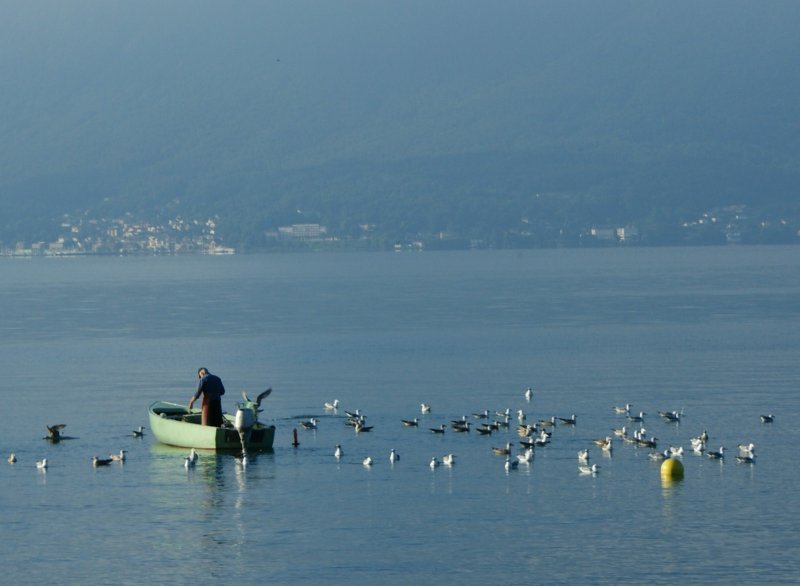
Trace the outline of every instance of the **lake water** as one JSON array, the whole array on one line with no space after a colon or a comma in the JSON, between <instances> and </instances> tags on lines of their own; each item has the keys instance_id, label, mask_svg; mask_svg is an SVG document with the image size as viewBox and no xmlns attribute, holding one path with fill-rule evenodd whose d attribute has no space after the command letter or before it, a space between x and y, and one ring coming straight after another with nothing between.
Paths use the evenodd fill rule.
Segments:
<instances>
[{"instance_id":1,"label":"lake water","mask_svg":"<svg viewBox=\"0 0 800 586\"><path fill-rule=\"evenodd\" d=\"M0 366L4 417L0 432L0 513L3 533L0 548L6 583L343 583L486 582L503 584L648 583L797 583L800 572L798 469L793 453L800 435L800 247L707 248L141 258L0 259ZM146 406L157 399L188 403L198 366L206 366L227 384L223 407L230 412L243 389L252 395L272 386L262 418L278 426L274 452L254 456L244 470L233 455L202 454L196 470L183 469L184 451L158 445L150 433L137 440L130 431L147 423ZM519 452L515 424L490 436L427 431L465 414L524 409L528 421L577 414L577 426L557 425L549 446L537 449L533 463L508 472L490 448L512 443ZM685 479L665 486L647 450L618 442L609 458L593 442L621 426L636 427L611 407L627 403L646 413L644 425L662 448L684 446ZM710 449L728 449L723 463L691 454L689 439L707 429ZM357 435L345 424L344 409L365 412L374 431ZM127 463L94 469L90 457L127 449ZM586 447L601 470L595 476L580 476L576 452ZM736 445L754 442L757 464L736 463ZM55 422L72 438L54 445L41 439ZM430 469L430 458L455 453L455 467ZM666 423L657 411L684 411L682 424ZM300 429L299 421L314 416L320 420L316 432ZM342 402L336 414L322 409L333 398ZM400 419L420 418L419 428L404 427ZM40 473L34 463L45 456L51 467ZM392 466L387 456L394 447L402 458ZM12 466L3 460L12 450L20 460ZM775 413L774 424L761 423L763 413ZM339 462L332 456L336 443L345 451ZM431 414L420 415L421 402L432 404ZM369 454L375 460L370 470L360 463ZM535 391L531 403L522 395L529 385ZM292 430L298 429L300 445L292 448Z\"/></svg>"}]
</instances>

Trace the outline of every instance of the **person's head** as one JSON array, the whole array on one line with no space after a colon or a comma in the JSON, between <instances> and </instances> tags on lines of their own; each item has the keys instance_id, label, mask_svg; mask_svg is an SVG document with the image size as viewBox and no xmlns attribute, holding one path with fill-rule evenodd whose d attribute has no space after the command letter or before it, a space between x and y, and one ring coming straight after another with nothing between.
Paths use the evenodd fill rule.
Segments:
<instances>
[{"instance_id":1,"label":"person's head","mask_svg":"<svg viewBox=\"0 0 800 586\"><path fill-rule=\"evenodd\" d=\"M209 372L207 368L205 367L200 367L198 370L198 378L202 378L208 374Z\"/></svg>"}]
</instances>

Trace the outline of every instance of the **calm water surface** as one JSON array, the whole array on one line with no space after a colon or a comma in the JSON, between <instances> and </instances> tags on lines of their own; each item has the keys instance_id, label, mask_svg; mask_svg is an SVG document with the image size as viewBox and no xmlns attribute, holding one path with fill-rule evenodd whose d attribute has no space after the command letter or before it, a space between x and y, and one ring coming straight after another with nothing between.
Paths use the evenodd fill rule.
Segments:
<instances>
[{"instance_id":1,"label":"calm water surface","mask_svg":"<svg viewBox=\"0 0 800 586\"><path fill-rule=\"evenodd\" d=\"M255 583L264 579L284 583L376 581L382 584L463 580L499 583L796 583L800 573L796 458L800 404L800 247L521 251L517 252L0 260L0 361L4 422L0 429L0 454L17 453L19 463L0 467L1 558L8 583ZM230 411L240 393L274 387L262 416L279 428L274 451L254 458L244 470L232 455L203 454L195 471L182 468L184 452L131 436L131 430L146 423L146 405L157 399L187 402L201 364L223 377L228 390L223 403ZM490 448L518 442L514 427L485 438L474 433L434 435L427 429L467 414L523 409L529 421L576 413L577 426L556 426L550 446L537 450L533 464L508 473ZM626 403L646 413L645 426L661 448L689 445L689 439L707 428L713 449L723 445L730 451L724 462L684 454L685 480L665 487L646 451L618 443L608 458L592 442L627 422L611 408ZM344 408L366 412L374 431L357 436L344 422ZM94 470L90 457L128 449L127 463ZM576 452L588 447L600 474L580 477ZM65 423L70 440L53 445L43 440L46 424ZM738 442L756 444L757 464L739 465L734 458ZM456 453L455 467L429 469L430 458ZM683 409L683 423L667 424L656 413ZM320 421L317 431L304 431L298 422L315 415ZM324 412L324 401L341 401L338 413ZM420 428L403 427L400 419L420 418ZM44 474L33 463L44 456L51 464ZM338 443L346 454L338 463L331 454ZM774 424L761 424L761 413L775 413ZM387 456L394 447L402 458L392 466ZM300 447L291 447L292 429L298 429ZM433 405L430 415L419 414L422 401ZM360 464L367 454L376 460L370 470ZM530 404L522 394L529 385L535 390Z\"/></svg>"}]
</instances>

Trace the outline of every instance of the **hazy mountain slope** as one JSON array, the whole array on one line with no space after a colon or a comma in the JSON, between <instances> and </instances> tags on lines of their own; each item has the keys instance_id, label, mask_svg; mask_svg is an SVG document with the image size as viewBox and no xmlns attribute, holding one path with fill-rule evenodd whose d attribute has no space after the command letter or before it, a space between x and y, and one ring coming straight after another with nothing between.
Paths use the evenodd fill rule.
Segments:
<instances>
[{"instance_id":1,"label":"hazy mountain slope","mask_svg":"<svg viewBox=\"0 0 800 586\"><path fill-rule=\"evenodd\" d=\"M323 222L370 221L426 224L426 229L455 220L461 228L486 223L486 208L519 216L537 193L579 194L603 216L625 221L656 207L698 207L737 202L794 205L798 186L797 39L800 5L790 0L756 4L744 0L660 3L635 1L420 2L238 2L228 5L207 1L115 3L104 1L0 3L0 230L19 233L61 213L86 208L151 212L165 208L252 218L254 227L287 221L299 206Z\"/></svg>"}]
</instances>

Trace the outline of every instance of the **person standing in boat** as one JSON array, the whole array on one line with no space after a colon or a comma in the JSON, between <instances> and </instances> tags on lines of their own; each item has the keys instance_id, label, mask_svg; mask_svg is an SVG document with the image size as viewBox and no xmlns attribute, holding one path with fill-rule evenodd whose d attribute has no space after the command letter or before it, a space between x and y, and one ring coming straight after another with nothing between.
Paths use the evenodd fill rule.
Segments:
<instances>
[{"instance_id":1,"label":"person standing in boat","mask_svg":"<svg viewBox=\"0 0 800 586\"><path fill-rule=\"evenodd\" d=\"M205 425L218 427L222 425L223 416L222 418L221 396L226 392L220 377L210 373L207 368L202 367L198 369L199 382L195 393L188 404L189 410L193 408L194 402L202 395L202 409L201 424Z\"/></svg>"}]
</instances>

